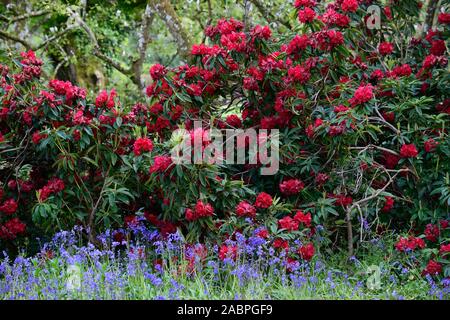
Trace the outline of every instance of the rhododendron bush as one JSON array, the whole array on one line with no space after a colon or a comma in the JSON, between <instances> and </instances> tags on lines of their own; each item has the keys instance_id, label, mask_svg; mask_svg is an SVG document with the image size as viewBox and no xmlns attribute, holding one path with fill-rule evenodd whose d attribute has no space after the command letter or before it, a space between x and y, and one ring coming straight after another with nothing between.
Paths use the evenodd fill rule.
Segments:
<instances>
[{"instance_id":1,"label":"rhododendron bush","mask_svg":"<svg viewBox=\"0 0 450 320\"><path fill-rule=\"evenodd\" d=\"M382 11L381 30L366 28L368 1L337 1L324 7L312 1L297 0L294 7L298 25L289 32L277 34L267 26L247 26L233 18L223 19L205 29L207 42L192 46L190 64L172 68L156 64L149 71L152 80L146 89L147 100L124 106L114 89L104 90L91 99L82 88L60 80L43 81L41 60L31 50L1 63L0 156L0 237L3 244L11 248L33 235L44 235L79 224L88 228L87 239L96 243L96 233L105 229L144 224L166 235L179 229L189 241L211 239L221 242L238 232L249 233L258 228L261 237L273 236L275 248L284 248L297 239L303 240L295 259L311 260L317 250L314 243L319 235L352 254L355 246L370 239L371 234L395 231L402 235L396 247L399 252L421 250L426 258L426 273L435 274L448 267L450 184L450 145L448 131L450 109L448 59L449 13L440 14L439 27L416 39L413 26L419 12L418 1L394 1ZM224 130L230 128L279 129L279 170L272 175L261 175L262 164L174 163L170 152L181 138L171 134L177 129L184 128L193 139L200 139L205 149L210 142L208 132L212 127ZM219 250L222 256L233 256L236 248L224 246ZM194 127L195 120L202 120L203 128ZM259 144L269 137L258 135Z\"/></svg>"}]
</instances>

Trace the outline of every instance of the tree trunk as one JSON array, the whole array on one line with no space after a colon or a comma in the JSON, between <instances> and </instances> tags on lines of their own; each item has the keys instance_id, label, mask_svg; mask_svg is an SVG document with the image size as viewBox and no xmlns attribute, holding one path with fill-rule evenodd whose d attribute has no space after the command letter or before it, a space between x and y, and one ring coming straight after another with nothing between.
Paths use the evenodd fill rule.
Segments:
<instances>
[{"instance_id":1,"label":"tree trunk","mask_svg":"<svg viewBox=\"0 0 450 320\"><path fill-rule=\"evenodd\" d=\"M163 20L177 43L179 52L182 58L186 60L190 57L190 52L192 44L191 40L187 32L183 27L179 18L169 0L150 0L154 9L158 13L159 17Z\"/></svg>"}]
</instances>

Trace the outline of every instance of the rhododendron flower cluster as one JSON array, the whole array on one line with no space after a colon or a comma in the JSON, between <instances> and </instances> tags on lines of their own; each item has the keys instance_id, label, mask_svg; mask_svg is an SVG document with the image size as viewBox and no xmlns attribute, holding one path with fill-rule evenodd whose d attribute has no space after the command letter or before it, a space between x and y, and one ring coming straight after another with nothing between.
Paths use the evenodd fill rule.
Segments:
<instances>
[{"instance_id":1,"label":"rhododendron flower cluster","mask_svg":"<svg viewBox=\"0 0 450 320\"><path fill-rule=\"evenodd\" d=\"M214 215L214 209L209 203L205 203L201 200L198 200L193 210L188 208L187 208L185 212L185 216L186 220L191 221L193 221L201 218L210 217Z\"/></svg>"},{"instance_id":2,"label":"rhododendron flower cluster","mask_svg":"<svg viewBox=\"0 0 450 320\"><path fill-rule=\"evenodd\" d=\"M401 146L400 153L401 157L406 158L412 158L417 157L418 153L418 151L415 145L413 144L405 144Z\"/></svg>"},{"instance_id":3,"label":"rhododendron flower cluster","mask_svg":"<svg viewBox=\"0 0 450 320\"><path fill-rule=\"evenodd\" d=\"M290 179L282 182L279 187L281 192L282 193L286 195L294 195L299 193L304 187L304 183L298 179Z\"/></svg>"},{"instance_id":4,"label":"rhododendron flower cluster","mask_svg":"<svg viewBox=\"0 0 450 320\"><path fill-rule=\"evenodd\" d=\"M373 87L370 85L360 85L356 90L353 97L349 100L350 104L354 106L359 105L366 103L372 99L374 95L373 92Z\"/></svg>"},{"instance_id":5,"label":"rhododendron flower cluster","mask_svg":"<svg viewBox=\"0 0 450 320\"><path fill-rule=\"evenodd\" d=\"M237 256L237 250L238 250L237 246L233 245L222 245L219 250L219 259L223 261L226 259L236 260Z\"/></svg>"},{"instance_id":6,"label":"rhododendron flower cluster","mask_svg":"<svg viewBox=\"0 0 450 320\"><path fill-rule=\"evenodd\" d=\"M439 144L437 141L432 138L429 138L424 144L424 148L425 152L430 153L434 152Z\"/></svg>"},{"instance_id":7,"label":"rhododendron flower cluster","mask_svg":"<svg viewBox=\"0 0 450 320\"><path fill-rule=\"evenodd\" d=\"M298 230L299 226L299 221L296 220L289 216L285 216L285 217L279 220L278 223L280 229L284 229L287 231L294 231Z\"/></svg>"},{"instance_id":8,"label":"rhododendron flower cluster","mask_svg":"<svg viewBox=\"0 0 450 320\"><path fill-rule=\"evenodd\" d=\"M252 205L246 201L241 201L236 207L235 211L237 216L242 217L255 217L256 213L256 208Z\"/></svg>"},{"instance_id":9,"label":"rhododendron flower cluster","mask_svg":"<svg viewBox=\"0 0 450 320\"><path fill-rule=\"evenodd\" d=\"M417 249L417 248L422 249L426 247L425 243L423 239L414 237L404 238L402 237L396 244L395 246L398 251L413 251Z\"/></svg>"},{"instance_id":10,"label":"rhododendron flower cluster","mask_svg":"<svg viewBox=\"0 0 450 320\"><path fill-rule=\"evenodd\" d=\"M442 271L442 265L438 262L434 260L430 260L427 265L425 269L422 274L425 275L436 275L441 273Z\"/></svg>"},{"instance_id":11,"label":"rhododendron flower cluster","mask_svg":"<svg viewBox=\"0 0 450 320\"><path fill-rule=\"evenodd\" d=\"M393 44L388 42L383 42L378 46L378 50L381 56L382 54L383 56L391 54L393 52L394 48Z\"/></svg>"},{"instance_id":12,"label":"rhododendron flower cluster","mask_svg":"<svg viewBox=\"0 0 450 320\"><path fill-rule=\"evenodd\" d=\"M153 165L150 168L149 172L152 173L163 173L167 171L171 166L173 164L172 159L170 156L155 156Z\"/></svg>"},{"instance_id":13,"label":"rhododendron flower cluster","mask_svg":"<svg viewBox=\"0 0 450 320\"><path fill-rule=\"evenodd\" d=\"M382 209L381 210L386 213L387 212L391 211L394 205L394 199L392 197L388 196L386 196L385 199L385 203Z\"/></svg>"},{"instance_id":14,"label":"rhododendron flower cluster","mask_svg":"<svg viewBox=\"0 0 450 320\"><path fill-rule=\"evenodd\" d=\"M311 260L315 253L315 249L313 244L312 243L308 243L308 244L301 246L298 250L298 252L301 258L307 261Z\"/></svg>"},{"instance_id":15,"label":"rhododendron flower cluster","mask_svg":"<svg viewBox=\"0 0 450 320\"><path fill-rule=\"evenodd\" d=\"M255 207L263 209L267 209L268 208L272 205L273 201L272 196L264 192L260 192L256 198L255 203Z\"/></svg>"},{"instance_id":16,"label":"rhododendron flower cluster","mask_svg":"<svg viewBox=\"0 0 450 320\"><path fill-rule=\"evenodd\" d=\"M4 201L0 206L0 212L1 212L7 215L11 215L15 213L17 211L18 205L16 201L16 200L11 198Z\"/></svg>"},{"instance_id":17,"label":"rhododendron flower cluster","mask_svg":"<svg viewBox=\"0 0 450 320\"><path fill-rule=\"evenodd\" d=\"M153 145L152 141L148 138L138 138L134 143L133 147L133 151L136 156L138 156L145 152L151 152L153 149Z\"/></svg>"},{"instance_id":18,"label":"rhododendron flower cluster","mask_svg":"<svg viewBox=\"0 0 450 320\"><path fill-rule=\"evenodd\" d=\"M65 189L65 185L63 180L58 178L52 178L43 188L38 191L40 200L43 201L47 200L50 195L58 193L64 190Z\"/></svg>"},{"instance_id":19,"label":"rhododendron flower cluster","mask_svg":"<svg viewBox=\"0 0 450 320\"><path fill-rule=\"evenodd\" d=\"M3 224L0 224L0 239L9 240L14 240L17 236L25 233L26 229L26 225L21 221L17 218L12 218L14 219L9 220Z\"/></svg>"}]
</instances>

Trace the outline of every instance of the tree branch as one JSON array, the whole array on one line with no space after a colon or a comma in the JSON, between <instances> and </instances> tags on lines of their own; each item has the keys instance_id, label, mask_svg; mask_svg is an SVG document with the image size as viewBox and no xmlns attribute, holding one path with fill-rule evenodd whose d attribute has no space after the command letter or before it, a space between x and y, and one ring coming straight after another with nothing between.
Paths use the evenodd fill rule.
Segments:
<instances>
[{"instance_id":1,"label":"tree branch","mask_svg":"<svg viewBox=\"0 0 450 320\"><path fill-rule=\"evenodd\" d=\"M70 31L76 28L74 27L76 26L70 26L65 29L60 31L38 45L32 48L34 49L31 50L36 51L47 46L49 43L61 37Z\"/></svg>"},{"instance_id":2,"label":"tree branch","mask_svg":"<svg viewBox=\"0 0 450 320\"><path fill-rule=\"evenodd\" d=\"M169 0L149 0L153 7L160 17L165 23L178 45L180 54L183 58L187 59L190 55L190 51L192 43L190 38L187 33L182 26L181 22Z\"/></svg>"},{"instance_id":3,"label":"tree branch","mask_svg":"<svg viewBox=\"0 0 450 320\"><path fill-rule=\"evenodd\" d=\"M11 18L9 18L3 15L0 16L0 19L8 23L9 24L13 23L30 18L35 17L42 16L47 14L51 12L48 10L39 10L41 11L36 11L21 15Z\"/></svg>"},{"instance_id":4,"label":"tree branch","mask_svg":"<svg viewBox=\"0 0 450 320\"><path fill-rule=\"evenodd\" d=\"M7 31L0 30L0 37L5 39L10 40L15 42L20 43L28 50L32 48L31 44L26 41L6 32Z\"/></svg>"},{"instance_id":5,"label":"tree branch","mask_svg":"<svg viewBox=\"0 0 450 320\"><path fill-rule=\"evenodd\" d=\"M368 145L364 147L349 147L350 150L361 150L360 153L365 151L368 150L378 149L378 150L387 152L397 156L399 156L399 154L395 151L382 147L371 144Z\"/></svg>"},{"instance_id":6,"label":"tree branch","mask_svg":"<svg viewBox=\"0 0 450 320\"><path fill-rule=\"evenodd\" d=\"M251 0L252 3L256 6L258 10L264 18L266 20L270 23L272 22L276 22L280 23L289 29L293 28L292 27L288 21L285 21L278 18L273 15L265 6L260 0Z\"/></svg>"},{"instance_id":7,"label":"tree branch","mask_svg":"<svg viewBox=\"0 0 450 320\"><path fill-rule=\"evenodd\" d=\"M87 34L94 46L93 50L93 54L100 59L109 64L117 70L127 76L130 76L132 69L123 67L121 64L110 57L106 56L101 50L96 37L93 32L83 19L81 19L80 15L69 8L67 8L69 13L82 28Z\"/></svg>"},{"instance_id":8,"label":"tree branch","mask_svg":"<svg viewBox=\"0 0 450 320\"><path fill-rule=\"evenodd\" d=\"M376 198L383 192L387 189L388 186L392 184L397 175L403 172L412 172L407 168L405 169L396 170L394 175L392 177L386 169L385 171L390 178L388 182L380 189L375 192L369 196L359 200L355 202L349 207L348 207L346 211L347 229L348 253L349 257L353 256L353 229L351 221L351 213L355 207L359 208L361 204L367 203L369 201Z\"/></svg>"},{"instance_id":9,"label":"tree branch","mask_svg":"<svg viewBox=\"0 0 450 320\"><path fill-rule=\"evenodd\" d=\"M142 67L145 60L145 57L148 45L151 39L150 36L150 28L152 24L154 17L154 13L152 12L150 3L148 3L142 16L141 30L138 41L138 51L139 55L137 59L133 61L131 69L133 70L133 80L138 86L141 91L144 86L141 77L142 71Z\"/></svg>"}]
</instances>

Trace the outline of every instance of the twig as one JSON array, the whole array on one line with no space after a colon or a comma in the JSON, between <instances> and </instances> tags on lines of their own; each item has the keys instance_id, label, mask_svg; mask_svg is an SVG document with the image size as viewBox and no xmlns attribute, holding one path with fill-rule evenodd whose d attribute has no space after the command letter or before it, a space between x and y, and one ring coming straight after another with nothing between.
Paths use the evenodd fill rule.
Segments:
<instances>
[{"instance_id":1,"label":"twig","mask_svg":"<svg viewBox=\"0 0 450 320\"><path fill-rule=\"evenodd\" d=\"M0 16L0 19L8 23L9 24L23 20L34 17L42 16L47 14L51 12L48 10L41 10L39 11L32 12L25 14L21 15L11 18L9 18L3 15Z\"/></svg>"},{"instance_id":2,"label":"twig","mask_svg":"<svg viewBox=\"0 0 450 320\"><path fill-rule=\"evenodd\" d=\"M360 153L361 153L367 150L377 149L383 151L399 156L399 154L395 151L382 147L371 144L368 145L364 147L349 147L350 150L361 150Z\"/></svg>"},{"instance_id":3,"label":"twig","mask_svg":"<svg viewBox=\"0 0 450 320\"><path fill-rule=\"evenodd\" d=\"M131 68L125 68L118 62L102 53L99 44L95 35L93 32L83 19L81 19L80 15L69 8L67 10L69 13L85 31L93 44L94 48L93 49L93 54L100 59L108 63L117 70L125 75L129 76L131 72Z\"/></svg>"},{"instance_id":4,"label":"twig","mask_svg":"<svg viewBox=\"0 0 450 320\"><path fill-rule=\"evenodd\" d=\"M14 41L15 42L21 43L27 50L31 49L32 46L25 40L19 38L13 35L6 32L7 31L0 30L0 37L5 39Z\"/></svg>"}]
</instances>

